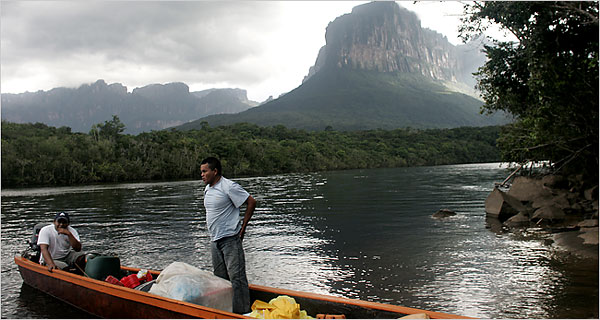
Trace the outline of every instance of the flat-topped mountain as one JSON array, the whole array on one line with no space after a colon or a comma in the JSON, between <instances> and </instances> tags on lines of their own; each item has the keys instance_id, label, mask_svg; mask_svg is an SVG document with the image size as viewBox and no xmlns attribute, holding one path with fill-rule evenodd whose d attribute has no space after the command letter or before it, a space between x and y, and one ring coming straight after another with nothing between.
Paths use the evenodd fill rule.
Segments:
<instances>
[{"instance_id":1,"label":"flat-topped mountain","mask_svg":"<svg viewBox=\"0 0 600 320\"><path fill-rule=\"evenodd\" d=\"M248 122L266 126L281 124L290 127L321 131L327 127L342 130L372 129L377 128L390 129L407 126L421 128L494 125L507 122L506 117L480 115L481 100L476 98L472 73L485 62L485 56L474 43L455 47L441 34L421 27L420 22L415 14L393 2L373 2L355 7L351 13L339 17L329 24L326 30L326 44L319 52L315 63L299 87L277 99L238 114L214 115L183 125L181 129L199 128L204 121L214 126L239 122Z\"/></svg>"}]
</instances>

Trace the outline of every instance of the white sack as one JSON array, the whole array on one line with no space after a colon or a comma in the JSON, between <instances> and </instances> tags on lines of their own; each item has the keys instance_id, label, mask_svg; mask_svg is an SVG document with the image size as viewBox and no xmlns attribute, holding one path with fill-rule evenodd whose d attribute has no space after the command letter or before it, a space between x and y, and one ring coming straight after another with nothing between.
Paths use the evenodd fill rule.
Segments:
<instances>
[{"instance_id":1,"label":"white sack","mask_svg":"<svg viewBox=\"0 0 600 320\"><path fill-rule=\"evenodd\" d=\"M233 292L230 281L217 277L211 273L182 262L173 262L159 274L154 285L150 288L149 293L213 308L231 312Z\"/></svg>"}]
</instances>

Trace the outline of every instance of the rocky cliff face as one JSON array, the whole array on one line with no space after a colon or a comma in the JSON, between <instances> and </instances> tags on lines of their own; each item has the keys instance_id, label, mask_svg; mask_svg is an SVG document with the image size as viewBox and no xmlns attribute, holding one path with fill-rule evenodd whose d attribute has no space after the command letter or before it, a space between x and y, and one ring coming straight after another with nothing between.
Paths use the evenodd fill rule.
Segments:
<instances>
[{"instance_id":1,"label":"rocky cliff face","mask_svg":"<svg viewBox=\"0 0 600 320\"><path fill-rule=\"evenodd\" d=\"M473 66L467 61L461 61L462 51L450 43L442 34L420 27L420 21L415 14L393 2L373 2L355 7L351 13L339 17L329 24L326 31L326 45L320 50L315 65L310 69L305 81L321 69L329 67L358 69L382 72L394 72L418 74L437 80L456 82L464 82L465 75L475 71L478 66ZM477 49L469 53L484 57ZM464 56L472 61L472 57Z\"/></svg>"}]
</instances>

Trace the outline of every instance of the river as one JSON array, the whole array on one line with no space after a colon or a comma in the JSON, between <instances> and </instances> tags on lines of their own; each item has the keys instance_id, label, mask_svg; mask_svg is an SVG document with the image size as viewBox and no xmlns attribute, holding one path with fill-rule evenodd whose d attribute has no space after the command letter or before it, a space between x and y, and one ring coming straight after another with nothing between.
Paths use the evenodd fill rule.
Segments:
<instances>
[{"instance_id":1,"label":"river","mask_svg":"<svg viewBox=\"0 0 600 320\"><path fill-rule=\"evenodd\" d=\"M504 180L509 172L497 163L444 166L340 171L235 179L255 197L259 203L244 240L248 278L251 283L374 301L482 318L598 318L598 261L581 259L561 251L552 245L551 234L536 230L512 233L490 228L485 218L484 201L496 182ZM23 249L35 223L51 220L57 211L70 212L73 226L79 231L85 251L118 255L122 264L160 270L177 260L208 270L212 269L202 201L202 181L185 181L10 190L2 190L1 230L2 234L2 318L87 318L86 314L23 284L12 257ZM443 219L434 219L430 216L441 208L453 209L458 215Z\"/></svg>"}]
</instances>

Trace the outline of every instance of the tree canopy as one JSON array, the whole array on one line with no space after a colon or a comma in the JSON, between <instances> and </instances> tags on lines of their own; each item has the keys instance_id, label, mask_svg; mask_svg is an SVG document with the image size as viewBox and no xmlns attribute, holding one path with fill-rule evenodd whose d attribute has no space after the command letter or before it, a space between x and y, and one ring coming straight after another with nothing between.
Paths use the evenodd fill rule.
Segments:
<instances>
[{"instance_id":1,"label":"tree canopy","mask_svg":"<svg viewBox=\"0 0 600 320\"><path fill-rule=\"evenodd\" d=\"M282 126L266 127L242 123L234 125L213 128L205 124L198 130L181 131L167 130L142 133L137 136L122 134L124 127L117 116L110 121L95 125L89 134L73 133L69 127L55 128L40 123L32 124L17 124L3 121L1 134L2 152L2 187L85 184L99 182L124 182L158 180L200 179L199 165L202 159L209 156L219 157L223 164L223 172L227 177L266 175L295 172L309 172L346 169L433 165L498 161L500 156L495 145L500 127L417 130L413 129L377 130L350 132L327 131L315 132L286 128Z\"/></svg>"},{"instance_id":2,"label":"tree canopy","mask_svg":"<svg viewBox=\"0 0 600 320\"><path fill-rule=\"evenodd\" d=\"M476 2L465 6L465 17L460 31L464 41L474 38L491 25L495 24L512 33L518 41L493 41L492 45L484 46L488 59L486 63L477 73L478 87L485 102L483 109L490 112L502 110L512 114L517 121L504 129L498 142L504 159L514 161L549 160L556 172L583 174L598 183L598 88L598 41L599 37L598 18L598 2L518 2L491 1L487 2Z\"/></svg>"}]
</instances>

